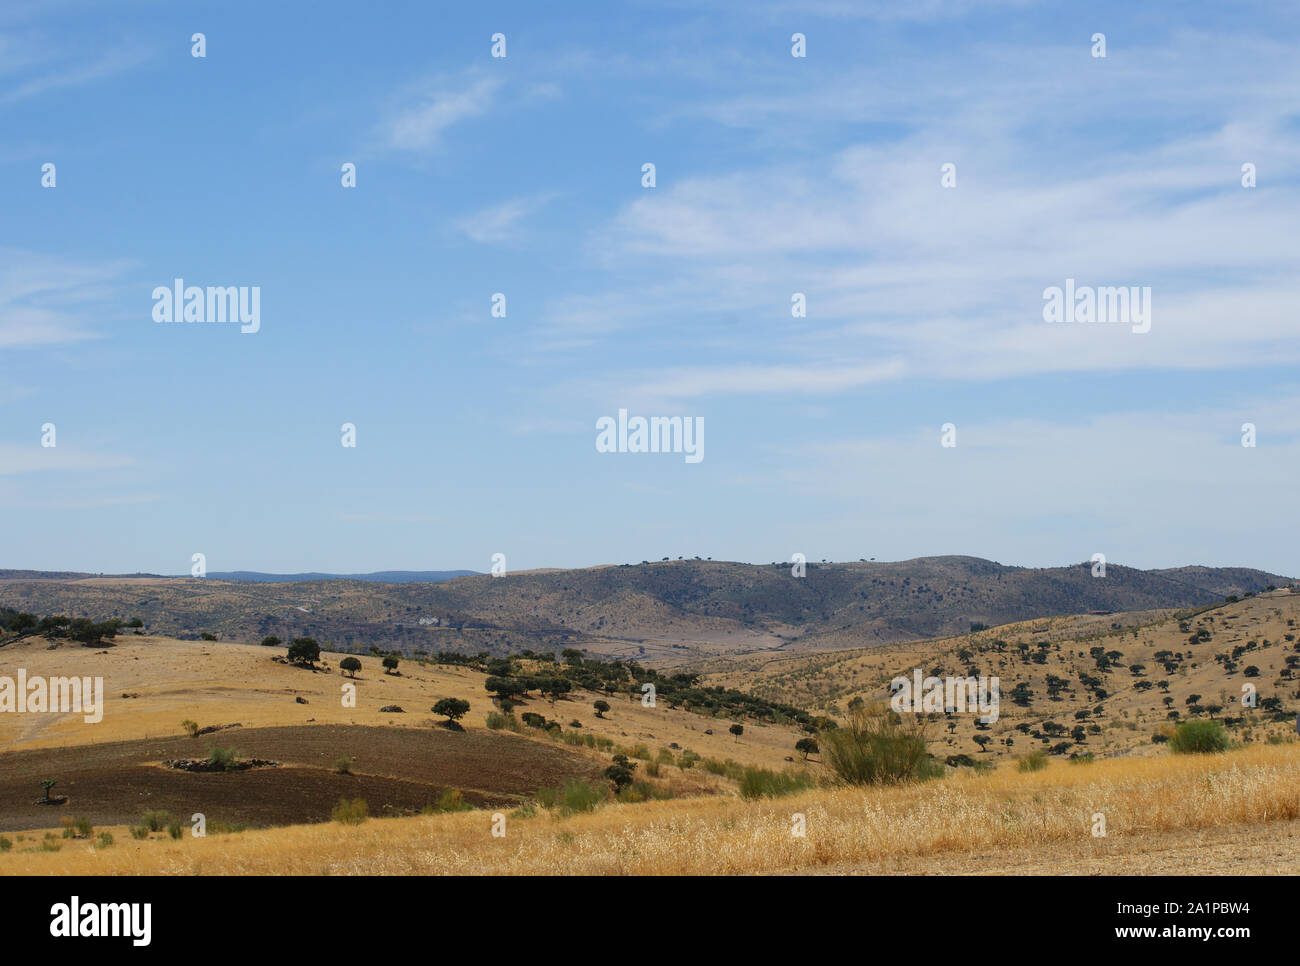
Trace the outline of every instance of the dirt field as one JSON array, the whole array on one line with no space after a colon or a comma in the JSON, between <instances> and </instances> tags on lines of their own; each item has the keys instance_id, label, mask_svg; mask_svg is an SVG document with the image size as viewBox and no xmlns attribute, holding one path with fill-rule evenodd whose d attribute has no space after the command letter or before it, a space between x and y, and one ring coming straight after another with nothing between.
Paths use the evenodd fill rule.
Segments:
<instances>
[{"instance_id":1,"label":"dirt field","mask_svg":"<svg viewBox=\"0 0 1300 966\"><path fill-rule=\"evenodd\" d=\"M372 820L356 826L330 822L193 838L135 841L113 828L116 843L104 849L89 840L55 840L56 851L43 850L39 833L14 834L12 850L0 855L0 874L302 874L693 875L863 873L958 875L988 873L1173 874L1300 873L1300 747L1268 746L1211 755L1116 759L1078 767L1057 762L1040 772L1023 773L1010 766L982 775L958 773L933 781L885 787L818 789L773 799L746 800L726 795L634 803L610 803L585 812L522 808L510 810L498 836L491 811ZM1097 834L1099 817L1105 820L1105 837Z\"/></svg>"},{"instance_id":2,"label":"dirt field","mask_svg":"<svg viewBox=\"0 0 1300 966\"><path fill-rule=\"evenodd\" d=\"M456 733L437 727L426 730L326 725L316 726L227 730L211 736L162 738L3 754L3 778L0 782L0 832L56 826L61 816L85 817L97 826L133 824L146 810L165 809L182 818L201 811L209 820L258 826L295 824L329 820L332 807L343 797L366 799L373 815L417 813L424 805L436 805L444 789L457 788L474 805L510 805L544 787L595 775L601 766L590 757L507 733L478 730ZM204 757L213 745L236 748L242 757L275 760L282 766L222 774L197 774L159 766L164 759ZM36 805L44 778L57 779L54 796L68 796L67 804L55 807ZM352 757L351 774L338 775L334 763L342 756Z\"/></svg>"}]
</instances>

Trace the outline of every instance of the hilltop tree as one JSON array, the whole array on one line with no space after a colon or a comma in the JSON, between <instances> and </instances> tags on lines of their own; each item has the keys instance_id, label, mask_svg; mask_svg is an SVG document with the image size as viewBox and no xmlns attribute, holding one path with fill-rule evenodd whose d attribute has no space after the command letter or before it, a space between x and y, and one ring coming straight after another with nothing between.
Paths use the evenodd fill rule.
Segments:
<instances>
[{"instance_id":1,"label":"hilltop tree","mask_svg":"<svg viewBox=\"0 0 1300 966\"><path fill-rule=\"evenodd\" d=\"M340 663L340 670L348 673L350 677L355 677L356 672L362 669L361 662L355 657L349 656L342 659Z\"/></svg>"},{"instance_id":2,"label":"hilltop tree","mask_svg":"<svg viewBox=\"0 0 1300 966\"><path fill-rule=\"evenodd\" d=\"M564 695L571 692L573 688L572 682L563 677L553 677L540 680L538 687L540 693L549 697L552 704L558 699Z\"/></svg>"},{"instance_id":3,"label":"hilltop tree","mask_svg":"<svg viewBox=\"0 0 1300 966\"><path fill-rule=\"evenodd\" d=\"M382 660L382 665L386 674L391 674L395 673L399 665L399 657L390 654L385 656Z\"/></svg>"},{"instance_id":4,"label":"hilltop tree","mask_svg":"<svg viewBox=\"0 0 1300 966\"><path fill-rule=\"evenodd\" d=\"M294 639L289 645L287 653L288 660L295 664L313 666L320 656L320 648L317 642L312 637L300 637Z\"/></svg>"},{"instance_id":5,"label":"hilltop tree","mask_svg":"<svg viewBox=\"0 0 1300 966\"><path fill-rule=\"evenodd\" d=\"M497 700L503 704L525 693L526 689L524 682L512 678L497 676L490 676L484 681L485 690L495 695Z\"/></svg>"},{"instance_id":6,"label":"hilltop tree","mask_svg":"<svg viewBox=\"0 0 1300 966\"><path fill-rule=\"evenodd\" d=\"M611 708L610 704L601 698L593 703L593 707L598 718L604 718L606 712L608 712Z\"/></svg>"},{"instance_id":7,"label":"hilltop tree","mask_svg":"<svg viewBox=\"0 0 1300 966\"><path fill-rule=\"evenodd\" d=\"M458 720L470 710L470 704L467 700L452 698L440 699L431 709L433 713L447 717L446 728L459 728Z\"/></svg>"}]
</instances>

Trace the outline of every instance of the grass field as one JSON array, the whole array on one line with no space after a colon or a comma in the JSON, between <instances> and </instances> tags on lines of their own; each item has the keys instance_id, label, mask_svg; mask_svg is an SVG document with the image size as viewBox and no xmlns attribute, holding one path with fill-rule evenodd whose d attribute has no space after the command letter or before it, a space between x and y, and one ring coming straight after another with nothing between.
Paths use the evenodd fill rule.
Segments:
<instances>
[{"instance_id":1,"label":"grass field","mask_svg":"<svg viewBox=\"0 0 1300 966\"><path fill-rule=\"evenodd\" d=\"M1102 761L1086 766L1055 762L1043 771L1023 773L1010 766L983 775L964 771L948 778L890 788L818 790L756 802L727 797L606 805L587 813L481 811L367 821L359 825L325 823L194 838L135 841L116 833L117 844L102 850L83 840L66 842L58 852L27 851L40 837L30 832L0 858L0 872L8 874L737 874L891 872L947 874L1027 871L1139 873L1158 863L1160 872L1204 872L1212 861L1217 871L1296 873L1300 865L1293 843L1300 806L1300 745L1258 747L1215 755ZM799 814L807 823L804 837L792 834ZM1093 834L1104 816L1106 836Z\"/></svg>"},{"instance_id":2,"label":"grass field","mask_svg":"<svg viewBox=\"0 0 1300 966\"><path fill-rule=\"evenodd\" d=\"M89 725L77 714L0 715L0 874L691 874L1041 872L1300 872L1294 847L1300 804L1300 746L1286 727L1245 713L1235 749L1212 755L1175 755L1149 737L1162 721L1159 695L1234 688L1252 661L1261 695L1290 694L1296 604L1288 595L1257 598L1183 617L1015 627L958 639L819 657L833 662L726 671L739 685L803 687L823 674L838 676L837 699L871 692L900 661L942 665L964 648L1006 664L1008 685L1024 673L1037 690L1052 667L1078 674L1094 640L1127 656L1106 673L1105 730L1083 744L1109 754L1075 764L1056 756L1040 771L1021 771L1013 757L1040 746L1037 741L983 757L985 769L957 768L929 781L880 787L836 787L825 764L793 758L797 729L746 722L743 736L728 734L729 721L617 696L602 718L592 708L599 695L580 691L555 701L534 697L519 707L563 724L568 741L535 729L489 730L486 674L468 668L403 661L397 674L385 674L377 657L364 657L355 678L339 672L340 653L325 654L315 670L284 663L284 649L123 636L116 646L89 648L31 638L0 648L0 672L23 666L29 675L94 675L105 679L104 720ZM214 745L279 764L225 775L164 769L166 759L203 757ZM1028 710L1002 702L1007 726L1094 704L1073 684L1052 701L1040 695ZM620 750L632 758L642 784L638 802L612 799L600 774ZM801 777L803 791L748 799L739 780L745 766ZM1167 649L1179 653L1166 688L1137 688L1132 665ZM444 696L469 701L464 732L445 729L430 707ZM370 818L353 825L330 819L339 800L365 800ZM141 815L165 809L180 827L143 832ZM43 779L56 779L61 805L36 805ZM1017 643L1045 637L1044 662L1030 661ZM211 824L208 837L190 838L188 819L198 812ZM963 737L939 733L930 749L941 755ZM191 738L181 726L185 720L221 730ZM578 781L576 798L547 791ZM78 820L95 828L91 835L72 834ZM1208 640L1178 644L1204 627Z\"/></svg>"}]
</instances>

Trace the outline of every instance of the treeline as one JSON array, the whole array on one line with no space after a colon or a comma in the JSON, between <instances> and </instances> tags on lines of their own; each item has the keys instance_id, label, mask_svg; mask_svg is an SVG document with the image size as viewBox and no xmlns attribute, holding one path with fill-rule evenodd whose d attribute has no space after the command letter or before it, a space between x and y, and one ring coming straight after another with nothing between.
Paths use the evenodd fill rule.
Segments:
<instances>
[{"instance_id":1,"label":"treeline","mask_svg":"<svg viewBox=\"0 0 1300 966\"><path fill-rule=\"evenodd\" d=\"M20 638L39 634L47 639L66 638L87 645L93 645L115 638L119 630L124 627L135 629L143 628L143 623L138 617L126 622L117 618L101 621L95 621L88 618L71 618L65 615L50 615L42 617L26 612L21 612L8 608L0 608L0 630L15 634Z\"/></svg>"},{"instance_id":2,"label":"treeline","mask_svg":"<svg viewBox=\"0 0 1300 966\"><path fill-rule=\"evenodd\" d=\"M440 651L429 659L434 663L467 667L488 674L485 689L507 703L533 692L555 699L577 689L639 699L647 692L645 685L652 685L656 699L676 708L711 716L747 717L765 723L799 725L810 731L827 727L832 722L811 716L807 711L729 688L701 685L699 674L684 672L664 674L628 660L605 661L584 656L582 652L569 647L556 654L527 650L505 658L494 658L487 652L471 655ZM536 671L529 665L542 665Z\"/></svg>"}]
</instances>

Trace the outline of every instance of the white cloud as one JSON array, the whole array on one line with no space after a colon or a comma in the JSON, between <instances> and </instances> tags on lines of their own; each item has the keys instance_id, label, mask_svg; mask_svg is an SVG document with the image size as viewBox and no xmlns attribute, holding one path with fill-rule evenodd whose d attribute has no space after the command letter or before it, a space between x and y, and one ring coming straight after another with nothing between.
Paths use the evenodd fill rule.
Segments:
<instances>
[{"instance_id":1,"label":"white cloud","mask_svg":"<svg viewBox=\"0 0 1300 966\"><path fill-rule=\"evenodd\" d=\"M116 280L127 265L122 261L97 264L78 263L60 257L37 254L14 249L0 249L0 349L69 343L99 337L85 319L89 307L100 304L106 284Z\"/></svg>"},{"instance_id":2,"label":"white cloud","mask_svg":"<svg viewBox=\"0 0 1300 966\"><path fill-rule=\"evenodd\" d=\"M502 84L498 78L479 78L454 88L445 80L427 82L404 93L401 98L408 102L381 124L379 134L383 147L396 151L424 152L437 146L446 130L459 122L485 114L490 109Z\"/></svg>"},{"instance_id":3,"label":"white cloud","mask_svg":"<svg viewBox=\"0 0 1300 966\"><path fill-rule=\"evenodd\" d=\"M481 243L499 243L517 239L520 234L520 222L546 206L556 196L552 193L513 199L479 210L457 221L457 228L473 241Z\"/></svg>"}]
</instances>

